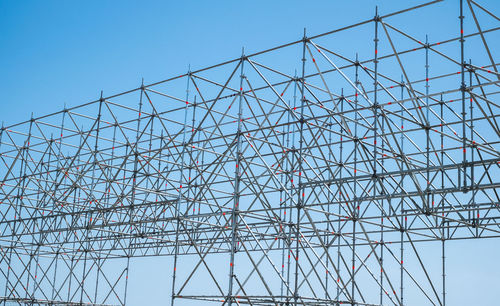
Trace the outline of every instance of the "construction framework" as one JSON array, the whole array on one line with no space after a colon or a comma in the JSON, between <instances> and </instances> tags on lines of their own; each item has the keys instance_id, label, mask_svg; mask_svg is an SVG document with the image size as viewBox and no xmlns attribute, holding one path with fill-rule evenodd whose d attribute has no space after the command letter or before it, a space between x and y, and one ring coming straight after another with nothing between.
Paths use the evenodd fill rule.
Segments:
<instances>
[{"instance_id":1,"label":"construction framework","mask_svg":"<svg viewBox=\"0 0 500 306\"><path fill-rule=\"evenodd\" d=\"M126 305L129 271L136 257L173 256L173 266L163 268L172 273L171 304L180 305L194 299L208 304L293 305L409 305L418 300L431 305L446 305L446 244L451 240L500 237L499 102L500 77L490 43L499 40L500 19L474 0L458 1L455 6L460 13L452 37L434 42L396 25L398 16L416 16L440 6L437 0L401 11L382 15L317 36L305 36L297 41L205 68L107 97L51 114L1 128L0 133L0 273L1 303L18 305ZM345 44L347 37L357 37L364 48L357 53ZM427 245L438 245L439 254L425 252ZM497 25L490 28L482 25L480 15ZM475 26L464 31L465 14ZM295 67L288 59L295 58L298 68L295 74L286 72Z\"/></svg>"}]
</instances>

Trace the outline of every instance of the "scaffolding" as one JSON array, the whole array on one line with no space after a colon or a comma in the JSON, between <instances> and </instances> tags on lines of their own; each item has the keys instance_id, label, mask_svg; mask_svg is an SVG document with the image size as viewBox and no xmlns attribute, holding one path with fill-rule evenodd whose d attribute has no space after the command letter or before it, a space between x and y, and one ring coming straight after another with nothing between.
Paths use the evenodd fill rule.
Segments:
<instances>
[{"instance_id":1,"label":"scaffolding","mask_svg":"<svg viewBox=\"0 0 500 306\"><path fill-rule=\"evenodd\" d=\"M428 305L446 305L446 246L448 241L500 237L499 165L500 161L499 96L500 76L495 59L487 42L498 41L499 18L474 0L459 0L454 5L460 13L453 36L433 42L398 25L396 21L439 6L439 0L369 19L312 37L305 32L300 40L225 62L107 97L102 92L99 99L0 129L0 287L5 287L0 302L6 305L126 305L129 270L134 258L153 256L173 256L171 304L180 305L188 299L210 304L289 305L411 305L411 296L420 295ZM426 246L439 245L432 271L426 260ZM466 12L476 28L463 29ZM354 36L360 42L359 54L349 45ZM492 29L482 26L480 17L491 19ZM466 41L473 43L474 52L467 52Z\"/></svg>"}]
</instances>

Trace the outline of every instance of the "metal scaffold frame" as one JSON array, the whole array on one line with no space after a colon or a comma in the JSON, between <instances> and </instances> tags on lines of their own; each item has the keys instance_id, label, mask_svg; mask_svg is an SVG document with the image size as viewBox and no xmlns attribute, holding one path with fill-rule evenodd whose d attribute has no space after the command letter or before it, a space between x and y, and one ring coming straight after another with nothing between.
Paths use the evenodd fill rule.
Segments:
<instances>
[{"instance_id":1,"label":"metal scaffold frame","mask_svg":"<svg viewBox=\"0 0 500 306\"><path fill-rule=\"evenodd\" d=\"M479 23L482 15L497 23L500 19L474 0L459 0L456 5L460 9L458 35L432 43L427 36L424 41L393 23L393 18L432 8L439 0L385 15L375 12L375 17L313 37L304 32L303 39L249 55L243 53L239 58L106 97L102 93L97 100L0 129L0 284L2 305L126 305L130 268L136 258L173 255L171 305L193 300L225 305L408 305L416 295L430 305L446 305L446 246L448 241L500 237L500 180L499 75L496 60L487 42L497 38L500 25L487 29ZM344 35L356 35L358 29L370 36L359 54L343 45ZM473 41L483 52L467 53L466 41ZM472 18L475 28L464 31L465 13ZM426 246L438 244L439 255L422 251ZM285 71L296 65L300 68L293 75Z\"/></svg>"}]
</instances>

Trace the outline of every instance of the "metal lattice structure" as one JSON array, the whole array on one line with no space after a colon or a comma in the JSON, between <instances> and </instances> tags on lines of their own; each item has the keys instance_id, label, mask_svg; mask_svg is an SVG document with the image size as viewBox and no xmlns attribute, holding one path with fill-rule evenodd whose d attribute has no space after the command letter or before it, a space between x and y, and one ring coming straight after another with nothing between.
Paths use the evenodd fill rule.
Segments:
<instances>
[{"instance_id":1,"label":"metal lattice structure","mask_svg":"<svg viewBox=\"0 0 500 306\"><path fill-rule=\"evenodd\" d=\"M474 0L456 2L461 15L454 35L438 42L423 41L422 33L404 30L393 21L439 5L435 1L314 36L306 36L294 42L165 80L54 113L2 128L0 134L0 213L0 287L5 287L2 300L5 304L56 305L77 304L126 305L129 269L136 257L173 255L172 278L172 305L195 299L214 304L287 305L402 305L411 304L407 297L419 295L430 305L446 305L445 249L449 240L500 237L498 89L500 82L496 59L486 42L498 41L499 18ZM440 254L432 254L439 271L429 271L424 247L430 243L439 245ZM358 54L343 44L349 36L365 42ZM486 15L498 26L487 28L481 25L479 15ZM477 26L464 32L464 14ZM286 72L298 64L297 74ZM466 41L475 49L468 53Z\"/></svg>"}]
</instances>

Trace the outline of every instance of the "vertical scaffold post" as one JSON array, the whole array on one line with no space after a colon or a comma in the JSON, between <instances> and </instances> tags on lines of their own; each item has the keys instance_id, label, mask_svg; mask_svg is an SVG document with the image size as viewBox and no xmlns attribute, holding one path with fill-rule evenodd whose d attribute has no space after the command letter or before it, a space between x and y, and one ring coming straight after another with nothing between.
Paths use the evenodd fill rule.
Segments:
<instances>
[{"instance_id":1,"label":"vertical scaffold post","mask_svg":"<svg viewBox=\"0 0 500 306\"><path fill-rule=\"evenodd\" d=\"M180 206L182 198L182 188L184 165L184 157L186 149L186 129L188 113L189 101L189 92L191 71L189 67L186 76L186 95L184 111L183 132L181 155L180 157L181 161L179 179L178 197L177 198L175 210L176 230L175 241L174 260L172 282L171 301L171 305L174 306L175 296L175 287L177 267L177 263L179 252L179 234L181 218L180 211Z\"/></svg>"},{"instance_id":2,"label":"vertical scaffold post","mask_svg":"<svg viewBox=\"0 0 500 306\"><path fill-rule=\"evenodd\" d=\"M231 306L233 302L232 291L233 293L233 284L235 276L234 271L234 265L236 249L237 233L237 226L239 210L239 198L240 188L239 188L241 176L241 156L242 152L241 148L242 122L243 92L243 80L245 79L244 70L245 55L244 54L244 48L242 48L240 75L240 84L239 97L237 133L236 152L235 179L233 199L233 207L231 211L231 245L230 258L229 281L229 286L227 300L229 306Z\"/></svg>"},{"instance_id":3,"label":"vertical scaffold post","mask_svg":"<svg viewBox=\"0 0 500 306\"><path fill-rule=\"evenodd\" d=\"M474 72L472 64L469 58L469 64L468 68L469 76L469 95L470 107L469 105L470 113L470 122L469 126L470 132L470 157L471 161L470 166L470 182L469 186L471 191L471 203L473 210L473 224L476 228L475 227L477 237L479 234L479 229L478 227L479 223L480 213L477 208L478 206L476 202L476 195L477 191L475 187L474 176L474 171L475 153L476 145L474 139L474 115L473 111L474 109L473 105L472 90L472 76Z\"/></svg>"},{"instance_id":4,"label":"vertical scaffold post","mask_svg":"<svg viewBox=\"0 0 500 306\"><path fill-rule=\"evenodd\" d=\"M134 154L135 158L134 159L134 170L133 175L131 203L129 210L129 224L132 224L132 219L134 207L135 198L136 178L137 174L138 154ZM136 146L138 146L141 115L142 110L144 89L144 81L142 78L141 83L141 88L139 100L139 112L137 122L136 142ZM126 258L125 281L124 297L124 301L123 305L126 305L128 287L128 283L130 263L130 253L128 253ZM130 237L129 242L129 246L133 243ZM132 226L130 226L130 230L132 233ZM116 138L114 134L113 139ZM114 149L114 143L113 146Z\"/></svg>"},{"instance_id":5,"label":"vertical scaffold post","mask_svg":"<svg viewBox=\"0 0 500 306\"><path fill-rule=\"evenodd\" d=\"M373 111L374 115L373 124L373 172L372 176L373 186L373 197L376 198L378 178L377 169L377 147L378 109L379 107L378 100L378 44L379 40L378 35L378 25L380 20L380 16L378 14L378 6L376 6L374 20L375 29L374 34L374 92ZM381 231L380 252L380 266L383 266L383 253L384 248L383 239L383 224L384 220L383 215L383 207L380 205L381 221L380 227ZM383 305L383 271L381 267L380 272L380 304Z\"/></svg>"},{"instance_id":6,"label":"vertical scaffold post","mask_svg":"<svg viewBox=\"0 0 500 306\"><path fill-rule=\"evenodd\" d=\"M353 191L354 195L353 224L353 238L352 242L353 246L352 253L352 260L353 272L351 288L351 295L353 302L355 299L355 290L356 286L355 275L355 266L356 262L355 258L356 252L356 233L355 222L359 216L360 206L360 202L358 199L357 188L357 184L354 184ZM358 93L355 89L354 108L354 167L354 181L357 181L357 177L359 141L358 136ZM361 84L359 80L359 65L358 53L356 53L355 70L355 86L358 88Z\"/></svg>"},{"instance_id":7,"label":"vertical scaffold post","mask_svg":"<svg viewBox=\"0 0 500 306\"><path fill-rule=\"evenodd\" d=\"M426 106L425 128L426 136L426 190L425 188L426 196L426 211L428 212L431 208L429 204L431 202L430 187L430 172L429 168L430 164L430 134L429 103L429 48L428 37L426 34L425 51L425 90L426 96L425 100ZM434 202L432 200L432 206L434 206Z\"/></svg>"},{"instance_id":8,"label":"vertical scaffold post","mask_svg":"<svg viewBox=\"0 0 500 306\"><path fill-rule=\"evenodd\" d=\"M291 260L292 248L292 233L293 225L292 227L293 213L293 193L289 200L289 217L288 221L289 227L287 243L288 241L287 272L287 283L290 287ZM291 191L295 186L293 182L294 176L295 152L295 142L296 126L294 123L292 126L292 138L291 142L292 146L292 150L288 150L291 154L291 159L289 163L289 173L290 187ZM297 90L298 86L297 82L298 80L297 71L295 71L294 76L294 89L293 104L293 108L288 111L289 116L288 120L290 121L291 113L295 111L297 103ZM287 297L286 303L289 303L290 299Z\"/></svg>"},{"instance_id":9,"label":"vertical scaffold post","mask_svg":"<svg viewBox=\"0 0 500 306\"><path fill-rule=\"evenodd\" d=\"M325 238L327 256L329 256L330 244L330 237L329 233L331 232L330 227L331 199L331 192L327 192L327 216L326 214L327 221L327 226ZM332 114L330 111L327 125L328 129L328 160L331 161L332 159L332 148L331 150L332 142ZM329 285L328 281L329 277L329 259L326 262L326 269L327 271L325 277L325 299L329 299L328 287ZM328 171L328 180L331 181L332 177L332 171ZM332 100L332 110L334 107L334 102L336 101Z\"/></svg>"},{"instance_id":10,"label":"vertical scaffold post","mask_svg":"<svg viewBox=\"0 0 500 306\"><path fill-rule=\"evenodd\" d=\"M462 107L462 148L463 154L462 165L463 185L462 187L464 192L467 192L467 175L466 162L467 164L466 155L466 109L465 94L466 90L465 79L465 70L464 49L465 45L464 32L464 25L463 4L463 0L460 0L460 17L459 15L460 23L460 50L461 58L460 62L461 66L461 86L460 84ZM459 189L461 180L460 177L460 170L459 173Z\"/></svg>"},{"instance_id":11,"label":"vertical scaffold post","mask_svg":"<svg viewBox=\"0 0 500 306\"><path fill-rule=\"evenodd\" d=\"M443 306L447 305L446 304L446 286L445 263L445 227L444 216L445 212L444 207L445 201L445 197L443 193L441 193L441 197L440 204L442 217L441 226L441 231L442 253L442 294ZM441 93L440 103L439 101L440 107L440 150L441 162L443 165L445 156L444 149L444 111L443 113L444 107L444 103L443 98ZM440 169L441 177L441 189L444 190L444 175L445 177L444 169Z\"/></svg>"},{"instance_id":12,"label":"vertical scaffold post","mask_svg":"<svg viewBox=\"0 0 500 306\"><path fill-rule=\"evenodd\" d=\"M404 198L401 198L400 203L400 212L401 216L400 220L401 224L400 233L400 284L401 306L405 305L404 304L404 237L406 218L404 215ZM400 99L400 105L401 131L403 131L404 125L404 109L403 105L405 84L403 75L401 75L401 81L400 88L401 86ZM402 132L400 137L401 147L401 152L404 152L404 135ZM403 171L404 164L404 158L405 157L401 156L400 170ZM402 190L404 178L404 174L400 174L400 185Z\"/></svg>"},{"instance_id":13,"label":"vertical scaffold post","mask_svg":"<svg viewBox=\"0 0 500 306\"><path fill-rule=\"evenodd\" d=\"M300 118L299 142L298 161L298 190L297 213L295 228L295 240L296 245L295 250L295 273L294 296L294 304L298 306L298 300L299 296L298 289L299 284L298 281L299 266L300 234L300 230L301 210L304 206L304 193L302 184L303 170L302 161L303 163L303 156L302 152L304 140L303 135L304 125L305 121L304 116L304 110L306 101L305 94L305 81L306 47L307 41L306 30L304 27L302 60L301 86L300 95L301 93Z\"/></svg>"},{"instance_id":14,"label":"vertical scaffold post","mask_svg":"<svg viewBox=\"0 0 500 306\"><path fill-rule=\"evenodd\" d=\"M293 147L295 140L295 124L292 125L292 131L290 131L290 122L292 111L296 107L297 81L297 71L295 70L293 79L292 80L294 89L293 96L293 106L287 110L287 115L286 150L284 150L285 156L284 163L286 163L285 170L286 177L285 186L286 190L292 189L293 183L293 172L291 169L294 162L294 155L290 148L290 140ZM284 243L286 243L286 249L284 244L283 246L282 255L282 273L284 276L285 270L285 252L287 252L286 273L287 277L286 281L287 289L287 296L290 284L290 263L291 243L290 239L291 235L291 226L293 207L292 203L293 201L293 196L288 192L285 193L284 217L284 221L288 226L288 234L285 234L285 228L283 229ZM283 301L289 302L289 299L283 293L284 285L282 281L282 289L281 293ZM286 216L287 210L288 208L288 222ZM288 156L292 152L291 159ZM290 138L290 132L292 135Z\"/></svg>"},{"instance_id":15,"label":"vertical scaffold post","mask_svg":"<svg viewBox=\"0 0 500 306\"><path fill-rule=\"evenodd\" d=\"M27 167L29 167L28 161L29 151L30 146L29 145L31 137L33 121L30 121L28 134L24 145L22 149L21 155L22 159L22 177L20 181L22 186L21 195L21 202L24 207L23 201L25 193L27 181L26 176L27 171ZM32 237L33 245L31 246L29 263L28 264L27 282L25 292L28 298L28 293L30 280L30 276L33 272L31 272L31 266L34 264L35 271L34 271L33 288L33 292L31 296L33 299L37 288L37 284L38 262L39 257L35 254L39 252L39 245L34 250L34 244L40 244L35 241L34 234ZM40 234L40 243L42 238ZM61 139L60 143L62 143L62 135ZM33 118L33 113L30 117ZM33 263L31 262L36 261ZM64 112L63 115L64 118ZM43 217L42 220L43 223Z\"/></svg>"}]
</instances>

